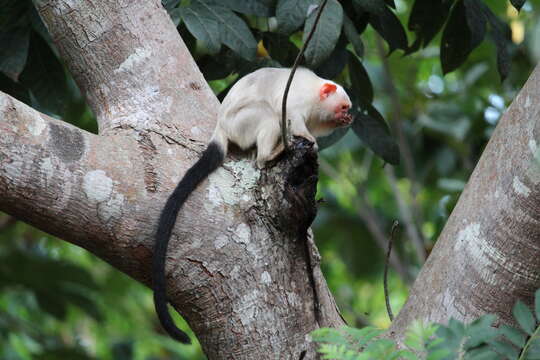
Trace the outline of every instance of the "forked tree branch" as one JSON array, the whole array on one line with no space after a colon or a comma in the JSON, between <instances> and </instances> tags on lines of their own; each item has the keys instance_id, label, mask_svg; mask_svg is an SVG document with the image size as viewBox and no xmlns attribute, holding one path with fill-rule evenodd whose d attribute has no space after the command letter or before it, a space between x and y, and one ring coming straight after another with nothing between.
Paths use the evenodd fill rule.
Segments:
<instances>
[{"instance_id":1,"label":"forked tree branch","mask_svg":"<svg viewBox=\"0 0 540 360\"><path fill-rule=\"evenodd\" d=\"M4 94L0 94L0 210L26 221L39 228L89 250L132 277L148 285L155 229L159 213L167 197L186 170L197 158L214 125L218 102L207 85L159 0L111 0L99 2L50 0L41 2L38 9L66 63L97 117L101 136L91 135L60 121L51 119ZM259 171L247 160L229 160L193 193L181 211L172 237L167 259L167 285L171 304L180 310L195 332L210 359L295 358L307 350L306 358L314 358L314 347L306 334L321 326L336 326L343 323L321 274L315 251L307 251L308 228L315 214L316 155L308 144L294 141L294 150L272 168Z\"/></svg>"}]
</instances>

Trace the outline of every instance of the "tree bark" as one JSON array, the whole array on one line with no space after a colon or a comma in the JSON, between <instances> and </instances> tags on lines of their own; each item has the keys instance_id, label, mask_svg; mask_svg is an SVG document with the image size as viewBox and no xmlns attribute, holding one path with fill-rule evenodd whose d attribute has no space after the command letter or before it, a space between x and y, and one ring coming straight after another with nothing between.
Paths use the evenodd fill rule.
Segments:
<instances>
[{"instance_id":1,"label":"tree bark","mask_svg":"<svg viewBox=\"0 0 540 360\"><path fill-rule=\"evenodd\" d=\"M524 87L501 119L435 246L414 284L408 300L391 327L391 334L401 340L410 323L416 319L432 322L445 322L451 317L465 321L469 321L485 313L496 313L503 323L512 323L511 310L518 298L531 305L535 290L540 287L540 79L540 66L537 66Z\"/></svg>"},{"instance_id":2,"label":"tree bark","mask_svg":"<svg viewBox=\"0 0 540 360\"><path fill-rule=\"evenodd\" d=\"M140 282L150 285L150 268L155 229L160 211L166 199L186 170L198 157L213 129L218 103L159 0L107 0L96 2L81 0L68 1L50 0L39 3L38 10L62 56L99 121L99 135L89 134L66 123L48 117L0 92L0 210L90 251ZM308 228L316 213L315 194L317 175L316 153L306 142L296 139L293 152L286 155L273 167L260 171L240 156L230 159L194 192L181 211L169 247L167 262L168 291L171 303L185 317L200 341L204 351L210 359L246 359L256 357L263 359L297 359L302 351L308 351L307 359L316 357L307 333L321 326L340 326L343 322L319 269L319 256Z\"/></svg>"}]
</instances>

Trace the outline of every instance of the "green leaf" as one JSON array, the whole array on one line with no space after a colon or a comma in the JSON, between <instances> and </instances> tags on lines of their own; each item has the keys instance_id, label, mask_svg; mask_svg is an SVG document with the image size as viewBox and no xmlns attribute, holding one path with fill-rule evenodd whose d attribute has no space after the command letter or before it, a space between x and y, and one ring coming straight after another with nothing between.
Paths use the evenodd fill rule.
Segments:
<instances>
[{"instance_id":1,"label":"green leaf","mask_svg":"<svg viewBox=\"0 0 540 360\"><path fill-rule=\"evenodd\" d=\"M377 352L375 353L387 352L387 354L385 355L388 355L388 350L392 351L390 352L395 352L396 348L396 346L395 342L389 339L385 339L384 338L380 339L377 339L373 341L372 341L365 347L364 351L367 352ZM385 356L385 359L388 359L388 357L389 356Z\"/></svg>"},{"instance_id":2,"label":"green leaf","mask_svg":"<svg viewBox=\"0 0 540 360\"><path fill-rule=\"evenodd\" d=\"M347 340L340 331L336 329L325 328L321 328L311 332L311 336L314 342L320 342L332 345L340 345L347 346L348 342Z\"/></svg>"},{"instance_id":3,"label":"green leaf","mask_svg":"<svg viewBox=\"0 0 540 360\"><path fill-rule=\"evenodd\" d=\"M180 2L180 0L161 0L162 6L169 12L175 8Z\"/></svg>"},{"instance_id":4,"label":"green leaf","mask_svg":"<svg viewBox=\"0 0 540 360\"><path fill-rule=\"evenodd\" d=\"M503 335L511 342L519 348L522 348L525 344L526 338L525 334L517 329L514 328L507 325L503 325L499 328L502 335Z\"/></svg>"},{"instance_id":5,"label":"green leaf","mask_svg":"<svg viewBox=\"0 0 540 360\"><path fill-rule=\"evenodd\" d=\"M536 360L540 359L540 340L538 337L534 337L536 338L529 340L531 341L529 347L527 348L526 355L525 359L530 360Z\"/></svg>"},{"instance_id":6,"label":"green leaf","mask_svg":"<svg viewBox=\"0 0 540 360\"><path fill-rule=\"evenodd\" d=\"M178 27L181 21L182 15L182 9L178 8L175 8L170 11L169 10L169 15L171 19L171 20L175 26L176 27Z\"/></svg>"},{"instance_id":7,"label":"green leaf","mask_svg":"<svg viewBox=\"0 0 540 360\"><path fill-rule=\"evenodd\" d=\"M442 349L437 349L429 352L428 356L427 356L426 360L447 360L452 355L451 351L445 348L440 348ZM452 356L450 359L454 359Z\"/></svg>"},{"instance_id":8,"label":"green leaf","mask_svg":"<svg viewBox=\"0 0 540 360\"><path fill-rule=\"evenodd\" d=\"M489 348L489 347L486 346L481 348L472 350L466 352L465 359L466 360L490 360L503 359L499 355Z\"/></svg>"},{"instance_id":9,"label":"green leaf","mask_svg":"<svg viewBox=\"0 0 540 360\"><path fill-rule=\"evenodd\" d=\"M266 48L271 58L277 61L284 66L291 67L299 52L298 47L291 42L287 36L277 33L270 33L268 32L263 34L263 41Z\"/></svg>"},{"instance_id":10,"label":"green leaf","mask_svg":"<svg viewBox=\"0 0 540 360\"><path fill-rule=\"evenodd\" d=\"M243 14L260 16L263 17L269 17L273 15L273 6L274 0L221 0L221 3L226 6L235 11L239 12Z\"/></svg>"},{"instance_id":11,"label":"green leaf","mask_svg":"<svg viewBox=\"0 0 540 360\"><path fill-rule=\"evenodd\" d=\"M395 1L393 0L385 0L386 4L394 9L396 9Z\"/></svg>"},{"instance_id":12,"label":"green leaf","mask_svg":"<svg viewBox=\"0 0 540 360\"><path fill-rule=\"evenodd\" d=\"M516 8L516 10L520 11L522 7L526 1L527 0L510 0L511 4Z\"/></svg>"},{"instance_id":13,"label":"green leaf","mask_svg":"<svg viewBox=\"0 0 540 360\"><path fill-rule=\"evenodd\" d=\"M347 64L348 60L350 54L346 47L348 43L344 36L340 36L338 43L328 58L314 70L316 74L323 78L329 79L333 79L339 76Z\"/></svg>"},{"instance_id":14,"label":"green leaf","mask_svg":"<svg viewBox=\"0 0 540 360\"><path fill-rule=\"evenodd\" d=\"M210 53L214 54L220 51L221 43L219 24L217 20L213 18L212 14L208 13L205 8L201 8L197 6L179 8L180 15L190 33L196 38L201 41Z\"/></svg>"},{"instance_id":15,"label":"green leaf","mask_svg":"<svg viewBox=\"0 0 540 360\"><path fill-rule=\"evenodd\" d=\"M277 4L276 13L276 17L278 25L277 31L282 34L289 34L300 28L306 19L309 6L317 0L279 0Z\"/></svg>"},{"instance_id":16,"label":"green leaf","mask_svg":"<svg viewBox=\"0 0 540 360\"><path fill-rule=\"evenodd\" d=\"M466 334L466 328L464 324L460 321L459 321L454 318L450 318L449 322L448 323L448 327L456 336L461 337L465 336Z\"/></svg>"},{"instance_id":17,"label":"green leaf","mask_svg":"<svg viewBox=\"0 0 540 360\"><path fill-rule=\"evenodd\" d=\"M53 41L46 27L34 6L33 5L31 9L29 12L29 16L31 27L31 28L39 34L49 45L53 44Z\"/></svg>"},{"instance_id":18,"label":"green leaf","mask_svg":"<svg viewBox=\"0 0 540 360\"><path fill-rule=\"evenodd\" d=\"M28 16L29 12L33 7L31 1L13 0L5 0L1 2L0 21L0 32L6 32L16 27L24 27L28 25Z\"/></svg>"},{"instance_id":19,"label":"green leaf","mask_svg":"<svg viewBox=\"0 0 540 360\"><path fill-rule=\"evenodd\" d=\"M359 101L362 107L365 108L372 103L373 99L373 88L368 74L363 65L357 57L350 53L349 58L349 71L352 88L352 90L355 96Z\"/></svg>"},{"instance_id":20,"label":"green leaf","mask_svg":"<svg viewBox=\"0 0 540 360\"><path fill-rule=\"evenodd\" d=\"M535 329L535 319L533 314L529 308L520 300L518 300L513 308L512 312L514 317L520 326L524 331L530 335L532 335Z\"/></svg>"},{"instance_id":21,"label":"green leaf","mask_svg":"<svg viewBox=\"0 0 540 360\"><path fill-rule=\"evenodd\" d=\"M330 134L329 135L317 138L317 143L320 151L321 150L322 150L329 147L333 145L343 138L347 133L349 131L350 127L342 127L337 129Z\"/></svg>"},{"instance_id":22,"label":"green leaf","mask_svg":"<svg viewBox=\"0 0 540 360\"><path fill-rule=\"evenodd\" d=\"M408 25L409 30L416 32L416 39L413 45L408 49L407 54L417 50L421 47L427 46L443 26L448 16L451 4L453 4L449 1L443 0L416 0L413 5L409 18Z\"/></svg>"},{"instance_id":23,"label":"green leaf","mask_svg":"<svg viewBox=\"0 0 540 360\"><path fill-rule=\"evenodd\" d=\"M78 288L75 286L63 286L59 292L56 296L60 297L66 301L66 303L76 306L82 310L87 314L96 320L100 321L102 317L101 313L92 298L88 297L88 295L84 288Z\"/></svg>"},{"instance_id":24,"label":"green leaf","mask_svg":"<svg viewBox=\"0 0 540 360\"><path fill-rule=\"evenodd\" d=\"M63 113L66 102L70 95L67 86L64 68L46 42L39 36L33 32L30 37L30 47L26 66L20 77L20 82L31 91L39 104L45 110L59 115Z\"/></svg>"},{"instance_id":25,"label":"green leaf","mask_svg":"<svg viewBox=\"0 0 540 360\"><path fill-rule=\"evenodd\" d=\"M381 0L354 0L354 3L358 8L371 14L375 14L379 15L383 13L383 12L386 7L385 3Z\"/></svg>"},{"instance_id":26,"label":"green leaf","mask_svg":"<svg viewBox=\"0 0 540 360\"><path fill-rule=\"evenodd\" d=\"M353 130L358 137L367 144L371 150L385 161L393 165L399 165L399 149L395 141L391 136L388 126L382 116L373 106L369 105L367 108L367 112L358 113L352 125Z\"/></svg>"},{"instance_id":27,"label":"green leaf","mask_svg":"<svg viewBox=\"0 0 540 360\"><path fill-rule=\"evenodd\" d=\"M463 0L466 8L467 24L471 32L471 36L470 43L471 50L475 48L484 40L486 32L487 26L487 20L484 9L485 7L481 0Z\"/></svg>"},{"instance_id":28,"label":"green leaf","mask_svg":"<svg viewBox=\"0 0 540 360\"><path fill-rule=\"evenodd\" d=\"M58 294L54 294L48 291L36 291L35 294L37 302L41 309L46 312L50 314L60 320L64 320L67 313L67 304L63 298Z\"/></svg>"},{"instance_id":29,"label":"green leaf","mask_svg":"<svg viewBox=\"0 0 540 360\"><path fill-rule=\"evenodd\" d=\"M182 18L186 23L188 30L192 31L187 23L191 20L191 26L197 32L192 32L193 35L215 50L216 40L217 39L245 59L251 61L255 59L257 43L246 23L226 6L213 0L206 1L198 0L192 0L189 7L182 8ZM188 12L187 19L183 16L186 11ZM206 31L200 27L207 27ZM196 22L194 18L199 18Z\"/></svg>"},{"instance_id":30,"label":"green leaf","mask_svg":"<svg viewBox=\"0 0 540 360\"><path fill-rule=\"evenodd\" d=\"M535 310L537 321L538 322L540 322L540 289L538 289L535 293Z\"/></svg>"},{"instance_id":31,"label":"green leaf","mask_svg":"<svg viewBox=\"0 0 540 360\"><path fill-rule=\"evenodd\" d=\"M340 329L350 336L356 342L358 346L363 346L383 333L384 331L380 329L370 326L365 327L361 329L352 328L352 327L345 326Z\"/></svg>"},{"instance_id":32,"label":"green leaf","mask_svg":"<svg viewBox=\"0 0 540 360\"><path fill-rule=\"evenodd\" d=\"M358 57L362 58L364 54L364 46L359 34L354 24L350 18L346 15L344 15L343 20L343 30L347 38L351 43L356 54Z\"/></svg>"},{"instance_id":33,"label":"green leaf","mask_svg":"<svg viewBox=\"0 0 540 360\"><path fill-rule=\"evenodd\" d=\"M487 6L483 5L483 10L488 22L490 26L490 37L496 46L497 60L497 68L502 81L506 78L510 70L511 62L510 54L508 48L512 45L511 36L511 30L508 25L497 17Z\"/></svg>"},{"instance_id":34,"label":"green leaf","mask_svg":"<svg viewBox=\"0 0 540 360\"><path fill-rule=\"evenodd\" d=\"M407 50L408 44L406 33L401 22L394 13L388 6L390 5L381 0L355 0L355 5L360 9L370 14L368 21L371 25L385 40L388 44L390 53L397 49Z\"/></svg>"},{"instance_id":35,"label":"green leaf","mask_svg":"<svg viewBox=\"0 0 540 360\"><path fill-rule=\"evenodd\" d=\"M408 48L408 42L406 33L401 22L397 17L392 10L385 6L380 10L382 11L371 14L369 21L371 25L384 39L388 43L389 49L389 53L392 53L394 50L399 49L406 51Z\"/></svg>"},{"instance_id":36,"label":"green leaf","mask_svg":"<svg viewBox=\"0 0 540 360\"><path fill-rule=\"evenodd\" d=\"M304 55L307 62L311 67L315 68L320 65L323 61L327 59L332 52L339 38L343 21L343 11L341 6L337 0L328 0L327 4L322 13L319 22L311 40L306 49ZM304 42L313 26L317 11L313 11L305 23L303 37Z\"/></svg>"},{"instance_id":37,"label":"green leaf","mask_svg":"<svg viewBox=\"0 0 540 360\"><path fill-rule=\"evenodd\" d=\"M415 320L408 329L406 333L405 345L410 349L420 352L426 350L427 345L430 339L432 339L436 331L437 331L438 325L434 324L427 324L422 321Z\"/></svg>"},{"instance_id":38,"label":"green leaf","mask_svg":"<svg viewBox=\"0 0 540 360\"><path fill-rule=\"evenodd\" d=\"M26 64L28 54L29 42L29 28L25 27L25 28L20 27L6 32L0 33L0 71L10 78L14 81L18 81L19 76Z\"/></svg>"},{"instance_id":39,"label":"green leaf","mask_svg":"<svg viewBox=\"0 0 540 360\"><path fill-rule=\"evenodd\" d=\"M23 102L29 105L31 102L27 89L20 84L15 82L4 75L0 73L0 87L1 91L8 94L12 96L18 100Z\"/></svg>"},{"instance_id":40,"label":"green leaf","mask_svg":"<svg viewBox=\"0 0 540 360\"><path fill-rule=\"evenodd\" d=\"M496 352L505 356L509 358L510 359L516 359L519 353L519 351L511 345L505 342L501 342L493 341L494 342L490 342L491 348L496 351Z\"/></svg>"},{"instance_id":41,"label":"green leaf","mask_svg":"<svg viewBox=\"0 0 540 360\"><path fill-rule=\"evenodd\" d=\"M414 352L407 350L400 350L397 355L398 355L398 359L411 360L419 360L419 357Z\"/></svg>"},{"instance_id":42,"label":"green leaf","mask_svg":"<svg viewBox=\"0 0 540 360\"><path fill-rule=\"evenodd\" d=\"M485 37L487 20L483 8L483 4L478 0L459 0L453 8L449 19L443 32L441 43L441 50L440 54L443 73L446 74L458 68L467 58L474 48L478 46Z\"/></svg>"},{"instance_id":43,"label":"green leaf","mask_svg":"<svg viewBox=\"0 0 540 360\"><path fill-rule=\"evenodd\" d=\"M496 319L496 315L485 315L480 318L472 322L467 326L466 331L468 338L464 345L464 349L470 349L475 348L488 341L493 339L499 335L497 329L491 326Z\"/></svg>"}]
</instances>

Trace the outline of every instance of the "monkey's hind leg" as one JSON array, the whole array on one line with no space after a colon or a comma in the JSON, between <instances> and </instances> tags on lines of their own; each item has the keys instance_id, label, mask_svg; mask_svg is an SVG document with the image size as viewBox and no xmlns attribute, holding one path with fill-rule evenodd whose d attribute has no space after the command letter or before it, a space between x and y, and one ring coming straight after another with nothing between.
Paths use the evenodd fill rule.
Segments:
<instances>
[{"instance_id":1,"label":"monkey's hind leg","mask_svg":"<svg viewBox=\"0 0 540 360\"><path fill-rule=\"evenodd\" d=\"M256 142L257 142L257 167L261 169L264 167L267 162L275 158L283 149L279 150L279 145L274 149L279 139L280 131L279 127L275 126L268 126L259 132Z\"/></svg>"},{"instance_id":2,"label":"monkey's hind leg","mask_svg":"<svg viewBox=\"0 0 540 360\"><path fill-rule=\"evenodd\" d=\"M278 145L277 145L269 156L268 160L266 161L271 161L277 158L285 149L285 148L282 142L280 141Z\"/></svg>"}]
</instances>

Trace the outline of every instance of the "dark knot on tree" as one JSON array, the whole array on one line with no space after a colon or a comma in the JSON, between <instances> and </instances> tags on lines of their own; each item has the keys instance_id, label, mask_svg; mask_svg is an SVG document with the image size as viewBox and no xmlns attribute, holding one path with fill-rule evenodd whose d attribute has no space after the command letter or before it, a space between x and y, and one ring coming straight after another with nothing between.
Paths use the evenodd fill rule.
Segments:
<instances>
[{"instance_id":1,"label":"dark knot on tree","mask_svg":"<svg viewBox=\"0 0 540 360\"><path fill-rule=\"evenodd\" d=\"M261 178L261 189L271 189L272 196L262 198L266 203L266 208L271 213L267 214L272 220L273 225L280 230L289 233L297 237L305 237L307 230L315 218L317 211L317 204L315 199L318 177L318 169L317 152L314 148L312 143L302 137L294 137L289 149L276 159L276 163L265 172Z\"/></svg>"}]
</instances>

